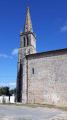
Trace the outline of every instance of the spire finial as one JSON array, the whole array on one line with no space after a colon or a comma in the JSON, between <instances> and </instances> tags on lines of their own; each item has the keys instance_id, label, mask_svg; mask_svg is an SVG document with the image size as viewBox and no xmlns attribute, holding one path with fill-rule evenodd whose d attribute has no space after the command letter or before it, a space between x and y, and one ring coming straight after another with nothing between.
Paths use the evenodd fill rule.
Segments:
<instances>
[{"instance_id":1,"label":"spire finial","mask_svg":"<svg viewBox=\"0 0 67 120\"><path fill-rule=\"evenodd\" d=\"M29 0L27 0L27 6L29 6Z\"/></svg>"}]
</instances>

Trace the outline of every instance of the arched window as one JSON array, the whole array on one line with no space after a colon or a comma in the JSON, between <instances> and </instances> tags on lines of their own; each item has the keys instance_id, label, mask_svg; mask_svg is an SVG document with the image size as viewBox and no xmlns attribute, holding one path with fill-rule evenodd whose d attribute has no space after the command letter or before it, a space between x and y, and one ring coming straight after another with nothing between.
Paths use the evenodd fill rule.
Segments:
<instances>
[{"instance_id":1,"label":"arched window","mask_svg":"<svg viewBox=\"0 0 67 120\"><path fill-rule=\"evenodd\" d=\"M29 39L27 35L27 47L29 44Z\"/></svg>"},{"instance_id":2,"label":"arched window","mask_svg":"<svg viewBox=\"0 0 67 120\"><path fill-rule=\"evenodd\" d=\"M24 38L24 48L25 46L25 36Z\"/></svg>"}]
</instances>

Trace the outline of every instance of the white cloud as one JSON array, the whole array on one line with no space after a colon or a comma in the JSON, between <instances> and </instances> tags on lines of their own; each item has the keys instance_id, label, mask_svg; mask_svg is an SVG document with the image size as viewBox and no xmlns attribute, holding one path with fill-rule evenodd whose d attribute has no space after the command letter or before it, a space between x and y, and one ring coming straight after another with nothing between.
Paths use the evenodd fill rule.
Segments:
<instances>
[{"instance_id":1,"label":"white cloud","mask_svg":"<svg viewBox=\"0 0 67 120\"><path fill-rule=\"evenodd\" d=\"M12 59L14 58L11 56L7 56Z\"/></svg>"},{"instance_id":2,"label":"white cloud","mask_svg":"<svg viewBox=\"0 0 67 120\"><path fill-rule=\"evenodd\" d=\"M0 83L0 86L16 86L16 83Z\"/></svg>"},{"instance_id":3,"label":"white cloud","mask_svg":"<svg viewBox=\"0 0 67 120\"><path fill-rule=\"evenodd\" d=\"M66 32L67 30L67 25L62 27L61 28L61 32Z\"/></svg>"},{"instance_id":4,"label":"white cloud","mask_svg":"<svg viewBox=\"0 0 67 120\"><path fill-rule=\"evenodd\" d=\"M12 55L17 55L18 54L18 50L20 49L16 48L12 51Z\"/></svg>"},{"instance_id":5,"label":"white cloud","mask_svg":"<svg viewBox=\"0 0 67 120\"><path fill-rule=\"evenodd\" d=\"M11 56L6 55L8 54L0 54L0 57L5 58L9 58L13 59L13 57ZM17 55L18 54L18 50L20 49L17 48L12 51L12 55Z\"/></svg>"},{"instance_id":6,"label":"white cloud","mask_svg":"<svg viewBox=\"0 0 67 120\"><path fill-rule=\"evenodd\" d=\"M7 58L11 58L12 59L14 57L10 56L9 56L5 54L0 54L0 57Z\"/></svg>"},{"instance_id":7,"label":"white cloud","mask_svg":"<svg viewBox=\"0 0 67 120\"><path fill-rule=\"evenodd\" d=\"M7 58L8 56L5 54L0 54L0 58L1 57Z\"/></svg>"},{"instance_id":8,"label":"white cloud","mask_svg":"<svg viewBox=\"0 0 67 120\"><path fill-rule=\"evenodd\" d=\"M16 86L16 83L9 83L9 86Z\"/></svg>"}]
</instances>

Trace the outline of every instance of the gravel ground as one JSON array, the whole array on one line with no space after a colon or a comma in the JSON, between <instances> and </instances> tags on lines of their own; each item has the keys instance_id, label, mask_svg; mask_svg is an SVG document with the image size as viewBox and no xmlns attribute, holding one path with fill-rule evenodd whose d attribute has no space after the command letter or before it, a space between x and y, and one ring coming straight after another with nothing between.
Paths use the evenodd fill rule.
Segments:
<instances>
[{"instance_id":1,"label":"gravel ground","mask_svg":"<svg viewBox=\"0 0 67 120\"><path fill-rule=\"evenodd\" d=\"M0 105L0 120L67 120L67 112L59 110L60 109L49 108L45 108L41 107L33 108L22 106L8 105Z\"/></svg>"}]
</instances>

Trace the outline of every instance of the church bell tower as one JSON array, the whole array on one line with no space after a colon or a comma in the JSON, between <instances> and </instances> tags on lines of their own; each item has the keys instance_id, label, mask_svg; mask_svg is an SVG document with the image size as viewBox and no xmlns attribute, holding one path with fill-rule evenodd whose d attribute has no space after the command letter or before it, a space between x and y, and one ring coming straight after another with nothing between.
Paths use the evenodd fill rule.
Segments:
<instances>
[{"instance_id":1,"label":"church bell tower","mask_svg":"<svg viewBox=\"0 0 67 120\"><path fill-rule=\"evenodd\" d=\"M20 32L20 47L18 53L18 64L17 79L17 85L16 89L17 87L17 92L16 101L19 102L26 103L27 101L27 96L26 98L27 94L27 89L26 91L27 87L27 77L26 70L27 72L26 68L27 70L26 63L26 55L28 55L36 53L36 36L33 32L32 24L30 14L29 7L27 7L26 19L25 22L24 30L23 34L21 29Z\"/></svg>"},{"instance_id":2,"label":"church bell tower","mask_svg":"<svg viewBox=\"0 0 67 120\"><path fill-rule=\"evenodd\" d=\"M36 36L33 32L32 24L30 14L29 7L27 7L27 11L25 23L24 30L23 34L21 29L20 32L20 47L19 52L22 51L22 55L23 57L30 54L36 53ZM22 49L22 50L21 51L21 49Z\"/></svg>"}]
</instances>

